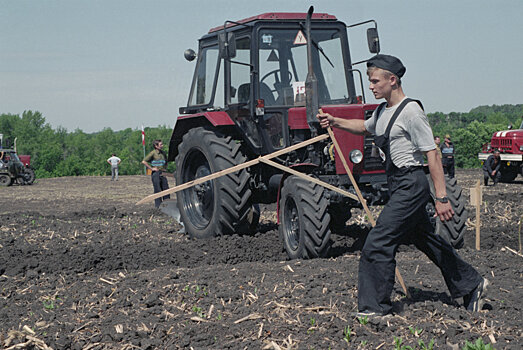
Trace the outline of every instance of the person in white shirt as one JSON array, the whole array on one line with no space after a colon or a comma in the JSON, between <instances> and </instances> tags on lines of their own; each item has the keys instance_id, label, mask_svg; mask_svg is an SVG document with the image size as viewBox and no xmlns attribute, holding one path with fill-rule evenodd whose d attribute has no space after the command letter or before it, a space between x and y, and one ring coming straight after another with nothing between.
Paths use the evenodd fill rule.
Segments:
<instances>
[{"instance_id":1,"label":"person in white shirt","mask_svg":"<svg viewBox=\"0 0 523 350\"><path fill-rule=\"evenodd\" d=\"M111 181L118 181L118 165L120 164L121 160L121 159L116 156L117 155L113 153L111 157L107 159L107 161L111 166Z\"/></svg>"}]
</instances>

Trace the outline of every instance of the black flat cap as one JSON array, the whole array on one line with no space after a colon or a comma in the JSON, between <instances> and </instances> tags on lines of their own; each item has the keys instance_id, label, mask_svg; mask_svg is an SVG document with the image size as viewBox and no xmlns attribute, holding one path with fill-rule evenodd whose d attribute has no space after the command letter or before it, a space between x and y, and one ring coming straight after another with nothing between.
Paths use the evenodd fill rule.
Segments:
<instances>
[{"instance_id":1,"label":"black flat cap","mask_svg":"<svg viewBox=\"0 0 523 350\"><path fill-rule=\"evenodd\" d=\"M400 78L405 74L406 68L399 59L393 56L389 55L382 54L378 54L367 61L367 67L375 67L383 69L391 72Z\"/></svg>"}]
</instances>

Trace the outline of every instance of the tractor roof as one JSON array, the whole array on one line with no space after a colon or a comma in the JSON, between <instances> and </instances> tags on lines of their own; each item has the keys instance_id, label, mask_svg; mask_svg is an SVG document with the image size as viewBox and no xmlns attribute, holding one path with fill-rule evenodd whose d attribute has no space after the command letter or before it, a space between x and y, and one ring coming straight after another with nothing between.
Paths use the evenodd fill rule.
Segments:
<instances>
[{"instance_id":1,"label":"tractor roof","mask_svg":"<svg viewBox=\"0 0 523 350\"><path fill-rule=\"evenodd\" d=\"M237 23L245 24L251 22L262 20L287 21L305 20L307 16L307 13L287 13L271 12L254 16L237 21ZM336 16L325 13L313 13L311 19L314 20L329 20L333 21L337 20ZM224 25L216 27L209 30L209 34L223 29ZM227 28L237 26L237 24L233 23L227 23Z\"/></svg>"}]
</instances>

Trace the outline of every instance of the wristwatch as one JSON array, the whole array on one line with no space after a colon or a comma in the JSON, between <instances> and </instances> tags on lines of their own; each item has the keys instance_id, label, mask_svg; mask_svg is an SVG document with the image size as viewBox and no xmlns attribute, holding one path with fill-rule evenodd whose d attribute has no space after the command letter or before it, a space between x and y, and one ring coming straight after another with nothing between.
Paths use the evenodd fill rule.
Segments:
<instances>
[{"instance_id":1,"label":"wristwatch","mask_svg":"<svg viewBox=\"0 0 523 350\"><path fill-rule=\"evenodd\" d=\"M435 200L440 202L443 203L448 203L449 201L448 197L446 196L442 197L436 197Z\"/></svg>"}]
</instances>

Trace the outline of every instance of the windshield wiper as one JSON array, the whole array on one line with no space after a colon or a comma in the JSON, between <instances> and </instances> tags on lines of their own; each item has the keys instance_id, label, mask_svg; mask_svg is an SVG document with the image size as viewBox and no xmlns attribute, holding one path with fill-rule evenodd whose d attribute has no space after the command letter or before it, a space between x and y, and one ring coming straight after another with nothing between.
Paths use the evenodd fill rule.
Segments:
<instances>
[{"instance_id":1,"label":"windshield wiper","mask_svg":"<svg viewBox=\"0 0 523 350\"><path fill-rule=\"evenodd\" d=\"M331 66L333 68L335 68L333 64L323 50L319 45L320 44L316 43L311 37L311 42L324 57L328 62ZM305 30L304 24L300 23L299 24L303 31L304 30ZM309 40L309 38L307 38L305 39ZM306 37L305 33L304 36Z\"/></svg>"}]
</instances>

